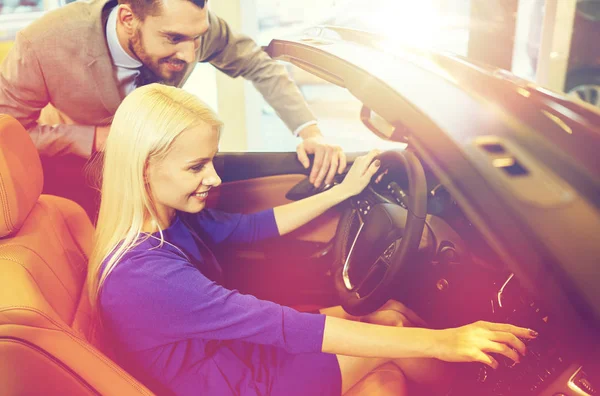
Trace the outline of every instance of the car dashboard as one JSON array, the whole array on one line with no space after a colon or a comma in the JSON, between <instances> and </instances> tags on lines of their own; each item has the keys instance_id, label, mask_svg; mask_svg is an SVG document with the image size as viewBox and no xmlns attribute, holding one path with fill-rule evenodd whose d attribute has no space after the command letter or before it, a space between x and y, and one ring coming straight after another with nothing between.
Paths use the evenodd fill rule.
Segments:
<instances>
[{"instance_id":1,"label":"car dashboard","mask_svg":"<svg viewBox=\"0 0 600 396\"><path fill-rule=\"evenodd\" d=\"M468 219L446 188L429 174L428 179L428 214L421 248L422 256L417 267L406 269L405 279L399 280L397 298L411 306L434 328L456 327L478 320L507 323L536 330L540 335L534 340L527 342L527 353L518 364L502 356L495 356L501 367L495 370L478 362L462 365L462 374L453 386L452 395L594 395L599 393L597 358L593 352L598 345L587 345L568 322L564 320L560 312L551 312L545 304L543 297L534 296L521 284L517 276L507 268ZM408 182L402 175L387 175L374 188L379 194L405 208Z\"/></svg>"}]
</instances>

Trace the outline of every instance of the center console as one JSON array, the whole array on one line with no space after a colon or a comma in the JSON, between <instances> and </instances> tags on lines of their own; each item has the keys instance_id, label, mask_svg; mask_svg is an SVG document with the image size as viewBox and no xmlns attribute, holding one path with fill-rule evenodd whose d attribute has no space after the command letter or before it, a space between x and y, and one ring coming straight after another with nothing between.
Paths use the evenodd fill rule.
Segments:
<instances>
[{"instance_id":1,"label":"center console","mask_svg":"<svg viewBox=\"0 0 600 396\"><path fill-rule=\"evenodd\" d=\"M535 340L524 340L527 347L527 353L518 364L502 355L494 356L501 366L495 370L483 364L472 364L470 374L472 380L459 383L453 390L452 395L546 395L559 396L600 394L596 379L591 377L592 371L586 368L593 367L595 362L582 362L577 348L571 348L570 337L566 323L559 323L559 318L546 311L540 303L526 294L515 277L511 273L490 301L493 322L508 323L538 331L539 335Z\"/></svg>"}]
</instances>

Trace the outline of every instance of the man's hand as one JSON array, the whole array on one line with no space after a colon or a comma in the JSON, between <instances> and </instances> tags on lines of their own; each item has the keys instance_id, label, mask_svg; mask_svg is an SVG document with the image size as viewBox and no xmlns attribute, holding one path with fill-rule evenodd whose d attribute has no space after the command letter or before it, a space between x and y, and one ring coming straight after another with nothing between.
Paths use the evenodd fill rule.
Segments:
<instances>
[{"instance_id":1,"label":"man's hand","mask_svg":"<svg viewBox=\"0 0 600 396\"><path fill-rule=\"evenodd\" d=\"M314 161L309 180L315 187L319 187L324 179L326 184L331 184L337 172L340 174L346 169L346 157L341 148L338 146L331 145L326 143L319 129L316 125L310 125L302 130L299 135L304 141L297 146L297 153L298 159L306 169L311 165L307 154L314 154Z\"/></svg>"},{"instance_id":2,"label":"man's hand","mask_svg":"<svg viewBox=\"0 0 600 396\"><path fill-rule=\"evenodd\" d=\"M110 130L110 125L106 126L96 126L95 130L94 145L94 152L102 151L104 148L104 146Z\"/></svg>"}]
</instances>

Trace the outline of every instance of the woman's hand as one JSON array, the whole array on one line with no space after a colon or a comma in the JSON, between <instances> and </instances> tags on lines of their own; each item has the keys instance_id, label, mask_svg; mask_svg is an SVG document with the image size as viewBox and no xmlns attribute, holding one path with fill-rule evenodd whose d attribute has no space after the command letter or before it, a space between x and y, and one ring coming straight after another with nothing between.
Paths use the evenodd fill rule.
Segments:
<instances>
[{"instance_id":1,"label":"woman's hand","mask_svg":"<svg viewBox=\"0 0 600 396\"><path fill-rule=\"evenodd\" d=\"M433 356L441 360L452 362L481 362L496 369L500 363L489 354L494 353L503 355L517 363L520 361L520 355L526 355L526 345L518 338L532 339L538 336L533 330L518 327L511 325L479 321L465 326L437 331Z\"/></svg>"},{"instance_id":2,"label":"woman's hand","mask_svg":"<svg viewBox=\"0 0 600 396\"><path fill-rule=\"evenodd\" d=\"M357 158L352 167L341 184L335 186L331 189L298 201L276 207L273 210L278 230L280 235L284 235L298 228L322 214L327 210L345 200L361 192L367 185L380 166L372 161L379 153L379 151L372 151L366 155Z\"/></svg>"},{"instance_id":3,"label":"woman's hand","mask_svg":"<svg viewBox=\"0 0 600 396\"><path fill-rule=\"evenodd\" d=\"M338 187L349 197L356 195L363 191L364 189L369 183L374 174L380 169L380 161L378 160L373 161L374 159L380 152L379 150L373 150L366 155L356 158L351 168L345 177L343 182Z\"/></svg>"}]
</instances>

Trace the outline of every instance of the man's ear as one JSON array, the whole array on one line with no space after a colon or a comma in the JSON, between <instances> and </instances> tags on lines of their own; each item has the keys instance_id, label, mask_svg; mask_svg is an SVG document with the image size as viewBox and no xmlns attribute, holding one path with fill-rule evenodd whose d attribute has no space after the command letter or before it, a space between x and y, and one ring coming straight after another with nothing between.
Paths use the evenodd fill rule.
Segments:
<instances>
[{"instance_id":1,"label":"man's ear","mask_svg":"<svg viewBox=\"0 0 600 396\"><path fill-rule=\"evenodd\" d=\"M122 4L118 6L119 8L117 14L117 22L121 25L128 36L133 36L140 21L138 17L134 13L129 4Z\"/></svg>"}]
</instances>

